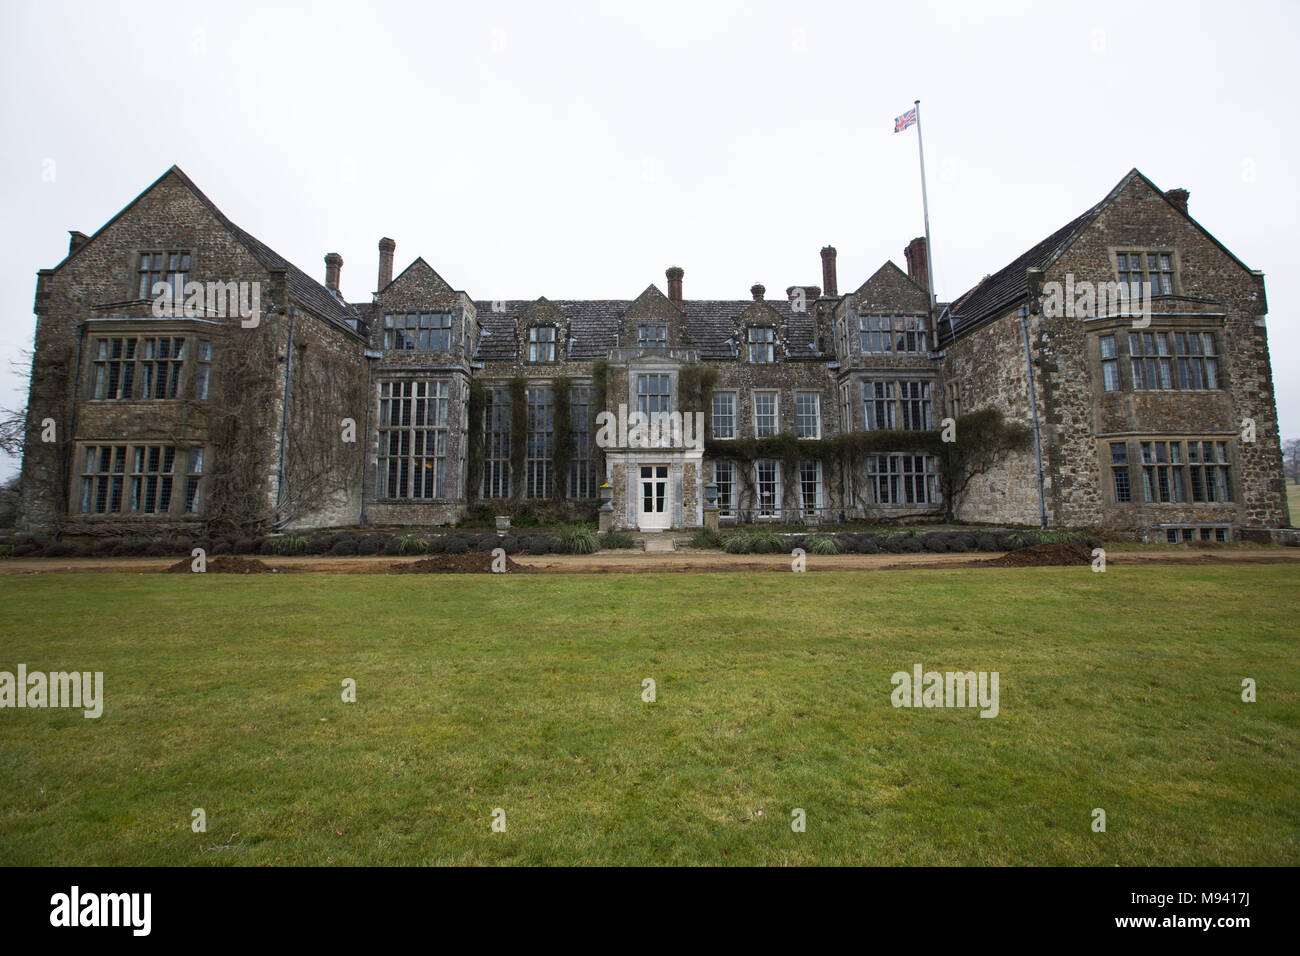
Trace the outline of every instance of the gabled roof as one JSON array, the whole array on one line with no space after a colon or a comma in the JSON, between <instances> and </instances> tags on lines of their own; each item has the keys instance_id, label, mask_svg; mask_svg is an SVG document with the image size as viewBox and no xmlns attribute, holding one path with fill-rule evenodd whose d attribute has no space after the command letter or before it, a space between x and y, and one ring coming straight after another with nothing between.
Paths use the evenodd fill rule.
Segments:
<instances>
[{"instance_id":1,"label":"gabled roof","mask_svg":"<svg viewBox=\"0 0 1300 956\"><path fill-rule=\"evenodd\" d=\"M1252 271L1207 230L1171 201L1165 193L1137 169L1133 167L1101 201L1034 246L1002 269L984 279L953 302L946 311L950 319L940 323L940 341L950 341L965 334L989 320L1005 314L1018 304L1028 300L1027 269L1035 268L1047 270L1064 252L1134 180L1141 181L1190 222L1231 259L1248 272Z\"/></svg>"},{"instance_id":2,"label":"gabled roof","mask_svg":"<svg viewBox=\"0 0 1300 956\"><path fill-rule=\"evenodd\" d=\"M982 279L977 285L955 300L948 309L949 320L940 324L940 339L946 341L961 336L990 318L1002 315L1019 302L1028 298L1027 268L1046 269L1098 215L1110 197L1108 197L1037 244L999 271Z\"/></svg>"},{"instance_id":3,"label":"gabled roof","mask_svg":"<svg viewBox=\"0 0 1300 956\"><path fill-rule=\"evenodd\" d=\"M56 271L78 255L81 250L124 215L144 197L169 176L173 176L187 188L260 264L269 270L284 270L287 274L290 295L303 307L327 321L348 331L352 331L348 321L358 319L356 311L316 280L252 235L236 225L216 206L178 166L173 165L92 235L88 241L81 244L55 267Z\"/></svg>"},{"instance_id":4,"label":"gabled roof","mask_svg":"<svg viewBox=\"0 0 1300 956\"><path fill-rule=\"evenodd\" d=\"M573 341L570 357L576 360L599 359L618 345L626 347L635 343L617 342L615 337L623 316L636 300L547 300L569 322L569 334ZM682 310L681 330L704 359L726 360L733 357L732 347L728 344L742 315L757 304L753 299L740 300L685 300ZM512 361L517 358L516 324L539 300L510 300L502 302L475 301L479 324L488 334L481 338L475 358L480 361ZM812 316L810 312L795 313L787 299L771 299L761 303L776 313L784 323L786 334L784 358L795 360L830 360L814 351Z\"/></svg>"},{"instance_id":5,"label":"gabled roof","mask_svg":"<svg viewBox=\"0 0 1300 956\"><path fill-rule=\"evenodd\" d=\"M432 276L438 285L449 295L453 295L457 292L422 256L418 256L410 264L393 278L383 289L379 290L379 294L391 287L410 274L424 272Z\"/></svg>"}]
</instances>

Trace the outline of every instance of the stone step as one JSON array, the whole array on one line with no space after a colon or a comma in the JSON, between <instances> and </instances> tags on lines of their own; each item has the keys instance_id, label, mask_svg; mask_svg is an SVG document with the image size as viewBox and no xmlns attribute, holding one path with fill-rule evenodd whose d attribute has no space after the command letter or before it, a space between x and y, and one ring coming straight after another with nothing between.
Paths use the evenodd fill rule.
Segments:
<instances>
[{"instance_id":1,"label":"stone step","mask_svg":"<svg viewBox=\"0 0 1300 956\"><path fill-rule=\"evenodd\" d=\"M675 541L671 536L664 534L646 534L644 541L644 550L647 552L671 552L675 551Z\"/></svg>"}]
</instances>

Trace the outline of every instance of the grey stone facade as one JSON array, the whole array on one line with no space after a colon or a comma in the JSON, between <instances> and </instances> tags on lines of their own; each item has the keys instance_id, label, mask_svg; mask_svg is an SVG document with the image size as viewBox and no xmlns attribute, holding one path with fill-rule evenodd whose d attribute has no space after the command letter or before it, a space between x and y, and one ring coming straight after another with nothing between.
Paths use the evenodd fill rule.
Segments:
<instances>
[{"instance_id":1,"label":"grey stone facade","mask_svg":"<svg viewBox=\"0 0 1300 956\"><path fill-rule=\"evenodd\" d=\"M331 252L321 285L230 221L175 167L90 238L75 232L67 259L38 275L36 344L22 488L26 527L71 533L186 527L219 521L285 529L340 525L424 526L450 523L481 503L496 511L537 503L570 514L589 513L607 482L615 527L699 527L710 482L719 485L724 521L931 518L945 513L932 443L908 441L970 411L996 407L1012 422L1031 424L1029 379L1020 312L1027 309L1048 523L1179 534L1284 525L1285 497L1266 334L1263 282L1187 215L1185 191L1160 192L1135 169L1096 207L932 315L924 240L907 245L907 272L888 262L851 292L839 294L833 247L822 249L822 286L791 286L772 299L761 284L736 301L685 297L683 269L666 270L666 293L653 284L630 300L474 300L419 257L394 278L395 242L380 240L377 289L369 303L346 303L337 290L343 260ZM1131 250L1169 258L1169 286L1152 300L1151 341L1182 344L1191 333L1209 335L1217 377L1209 388L1136 387L1127 367L1130 317L1040 315L1025 269L1041 268L1044 281L1112 283ZM151 256L183 254L186 281L259 283L263 311L255 327L221 313L159 319L141 290ZM973 481L953 507L964 521L1038 524L1039 458L1016 453ZM712 449L744 456L716 461L701 447L643 447L625 440L596 448L594 417L620 408L705 413ZM898 435L897 444L851 464L827 459L826 440L882 428ZM568 383L572 441L556 437L556 383ZM794 451L762 460L762 437L809 441L806 462ZM702 408L691 408L685 385L709 377ZM184 356L163 364L155 354L163 337ZM484 396L484 418L471 422L472 395ZM561 476L553 465L561 446L572 460ZM1125 448L1127 478L1116 478L1118 447ZM1253 423L1254 441L1243 440L1243 419Z\"/></svg>"}]
</instances>

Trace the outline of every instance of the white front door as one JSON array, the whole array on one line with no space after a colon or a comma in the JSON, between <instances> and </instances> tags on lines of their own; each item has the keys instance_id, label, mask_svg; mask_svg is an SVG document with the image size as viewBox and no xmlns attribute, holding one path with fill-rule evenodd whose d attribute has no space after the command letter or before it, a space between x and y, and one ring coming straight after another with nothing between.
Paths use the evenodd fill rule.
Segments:
<instances>
[{"instance_id":1,"label":"white front door","mask_svg":"<svg viewBox=\"0 0 1300 956\"><path fill-rule=\"evenodd\" d=\"M640 473L638 502L638 529L643 530L667 530L671 523L671 511L669 497L669 467L665 465L640 465Z\"/></svg>"}]
</instances>

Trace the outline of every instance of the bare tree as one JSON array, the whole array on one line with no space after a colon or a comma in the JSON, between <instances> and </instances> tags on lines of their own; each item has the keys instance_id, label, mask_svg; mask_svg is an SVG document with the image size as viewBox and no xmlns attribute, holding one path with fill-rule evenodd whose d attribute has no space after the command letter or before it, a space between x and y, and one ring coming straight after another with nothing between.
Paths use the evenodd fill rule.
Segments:
<instances>
[{"instance_id":1,"label":"bare tree","mask_svg":"<svg viewBox=\"0 0 1300 956\"><path fill-rule=\"evenodd\" d=\"M0 406L0 453L21 458L26 429L27 408L12 409ZM30 379L33 354L31 350L25 349L20 351L17 358L11 359L10 366L24 384Z\"/></svg>"},{"instance_id":2,"label":"bare tree","mask_svg":"<svg viewBox=\"0 0 1300 956\"><path fill-rule=\"evenodd\" d=\"M1300 484L1300 438L1293 438L1283 442L1282 446L1284 461L1284 477L1288 471L1293 483Z\"/></svg>"}]
</instances>

